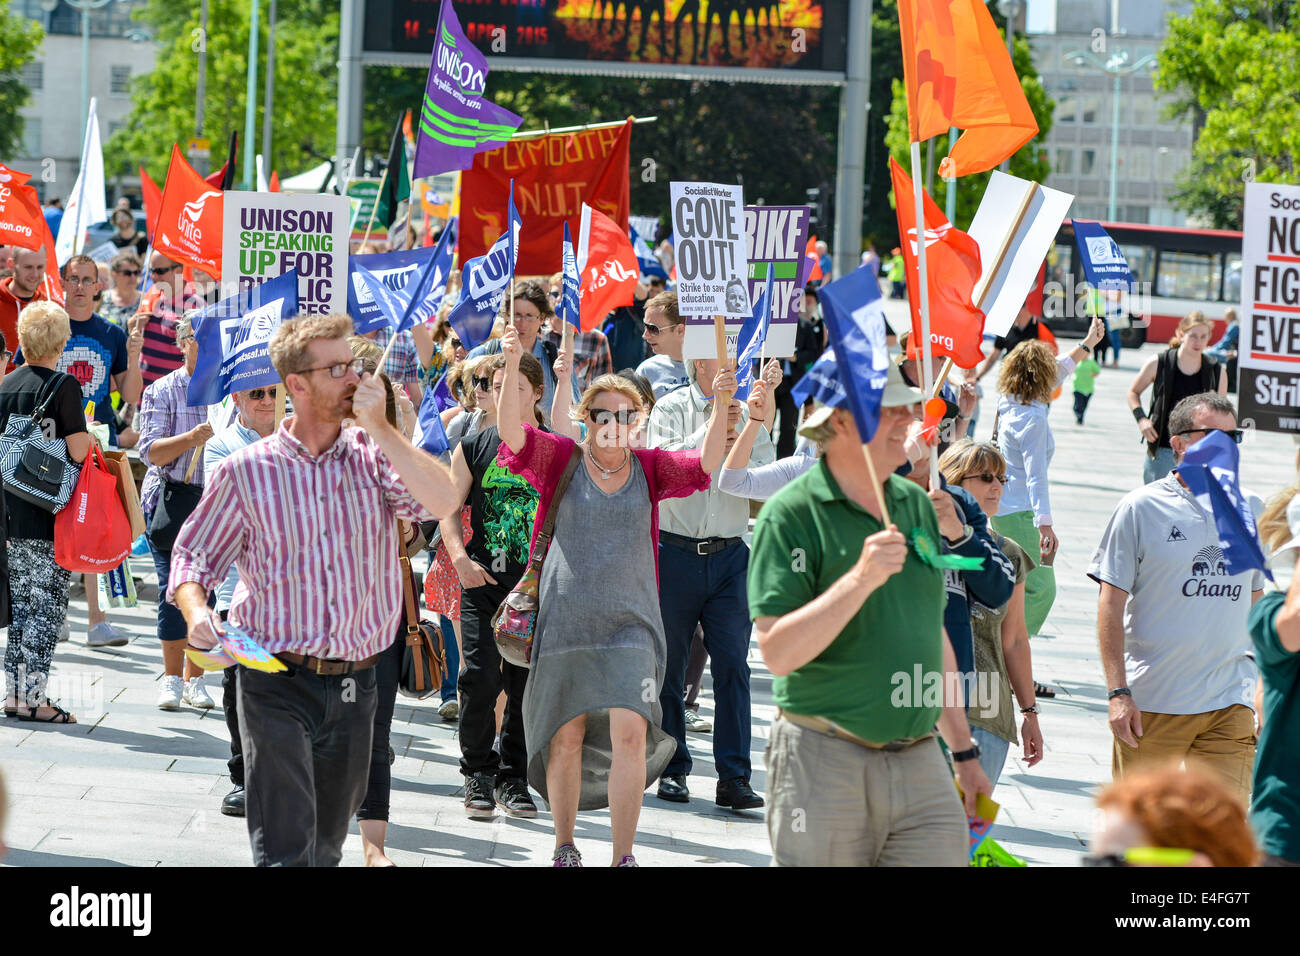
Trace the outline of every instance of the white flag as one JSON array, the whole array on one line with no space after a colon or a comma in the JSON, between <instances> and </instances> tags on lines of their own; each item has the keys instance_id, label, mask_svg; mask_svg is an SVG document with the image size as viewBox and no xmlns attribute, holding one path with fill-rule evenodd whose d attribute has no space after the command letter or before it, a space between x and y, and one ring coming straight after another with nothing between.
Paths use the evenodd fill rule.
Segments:
<instances>
[{"instance_id":1,"label":"white flag","mask_svg":"<svg viewBox=\"0 0 1300 956\"><path fill-rule=\"evenodd\" d=\"M56 239L56 256L60 266L82 250L86 227L106 221L105 182L102 151L97 116L97 101L91 98L79 173L67 202Z\"/></svg>"}]
</instances>

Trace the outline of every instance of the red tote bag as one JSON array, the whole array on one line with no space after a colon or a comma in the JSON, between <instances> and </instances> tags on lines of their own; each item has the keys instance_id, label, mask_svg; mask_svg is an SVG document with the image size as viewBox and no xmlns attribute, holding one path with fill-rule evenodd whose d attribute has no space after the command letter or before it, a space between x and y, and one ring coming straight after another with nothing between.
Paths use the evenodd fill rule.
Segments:
<instances>
[{"instance_id":1,"label":"red tote bag","mask_svg":"<svg viewBox=\"0 0 1300 956\"><path fill-rule=\"evenodd\" d=\"M92 440L89 453L82 466L79 478L69 502L55 517L55 559L60 566L72 572L91 573L105 573L119 566L128 555L131 545L131 532L129 520L117 494L117 478L110 469L97 443Z\"/></svg>"}]
</instances>

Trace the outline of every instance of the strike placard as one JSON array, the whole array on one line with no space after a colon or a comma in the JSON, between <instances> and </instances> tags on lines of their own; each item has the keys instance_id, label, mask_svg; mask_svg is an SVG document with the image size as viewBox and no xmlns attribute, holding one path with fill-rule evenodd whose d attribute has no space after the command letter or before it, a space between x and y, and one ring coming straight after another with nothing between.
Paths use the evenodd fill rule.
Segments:
<instances>
[{"instance_id":1,"label":"strike placard","mask_svg":"<svg viewBox=\"0 0 1300 956\"><path fill-rule=\"evenodd\" d=\"M671 182L670 189L679 312L687 325L682 354L687 358L716 356L711 319L718 314L727 318L728 347L734 356L734 340L751 308L749 286L742 186L694 182Z\"/></svg>"},{"instance_id":2,"label":"strike placard","mask_svg":"<svg viewBox=\"0 0 1300 956\"><path fill-rule=\"evenodd\" d=\"M1270 431L1300 433L1300 186L1248 183L1245 190L1243 240L1241 329L1238 353L1238 417L1243 426Z\"/></svg>"},{"instance_id":3,"label":"strike placard","mask_svg":"<svg viewBox=\"0 0 1300 956\"><path fill-rule=\"evenodd\" d=\"M272 193L229 191L224 194L222 295L231 296L295 268L299 275L299 315L346 313L347 309L348 246L350 205L347 195Z\"/></svg>"},{"instance_id":4,"label":"strike placard","mask_svg":"<svg viewBox=\"0 0 1300 956\"><path fill-rule=\"evenodd\" d=\"M754 206L744 208L746 231L749 293L751 302L758 303L766 278L768 265L772 263L774 276L771 305L772 313L765 349L766 356L780 358L793 357L800 308L804 294L798 280L805 263L804 251L809 236L810 206Z\"/></svg>"}]
</instances>

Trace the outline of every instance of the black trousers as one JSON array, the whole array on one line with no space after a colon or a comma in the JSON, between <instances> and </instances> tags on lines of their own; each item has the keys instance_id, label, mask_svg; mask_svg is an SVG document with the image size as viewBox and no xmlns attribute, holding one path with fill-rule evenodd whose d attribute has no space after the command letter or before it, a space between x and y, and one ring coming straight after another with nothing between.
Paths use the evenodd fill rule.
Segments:
<instances>
[{"instance_id":1,"label":"black trousers","mask_svg":"<svg viewBox=\"0 0 1300 956\"><path fill-rule=\"evenodd\" d=\"M245 783L245 772L241 739L237 697L238 664L223 669L222 684L222 707L231 742L230 747L231 755L228 761L228 767L231 780L235 787L243 787Z\"/></svg>"},{"instance_id":2,"label":"black trousers","mask_svg":"<svg viewBox=\"0 0 1300 956\"><path fill-rule=\"evenodd\" d=\"M796 444L799 410L791 394L795 382L793 376L785 375L775 391L775 397L780 425L776 445L777 457L782 458L792 456Z\"/></svg>"},{"instance_id":3,"label":"black trousers","mask_svg":"<svg viewBox=\"0 0 1300 956\"><path fill-rule=\"evenodd\" d=\"M377 696L369 772L365 797L356 815L358 820L388 820L391 790L391 765L389 761L390 737L401 667L404 655L406 626L404 620L399 620L398 633L392 645L380 655L374 666Z\"/></svg>"},{"instance_id":4,"label":"black trousers","mask_svg":"<svg viewBox=\"0 0 1300 956\"><path fill-rule=\"evenodd\" d=\"M1087 394L1075 391L1073 394L1074 398L1074 413L1077 419L1081 419L1085 413L1091 398L1091 394Z\"/></svg>"},{"instance_id":5,"label":"black trousers","mask_svg":"<svg viewBox=\"0 0 1300 956\"><path fill-rule=\"evenodd\" d=\"M300 667L272 675L241 666L237 684L241 735L246 775L247 823L255 866L338 866L350 820L361 804L366 790L377 696L375 667L349 675L322 677Z\"/></svg>"},{"instance_id":6,"label":"black trousers","mask_svg":"<svg viewBox=\"0 0 1300 956\"><path fill-rule=\"evenodd\" d=\"M467 776L483 773L491 774L496 782L509 778L527 779L527 762L522 705L528 670L502 661L493 636L490 619L516 582L505 575L496 575L499 584L461 590L462 666L458 687L461 700L459 723L462 773ZM500 757L492 749L495 733L495 704L502 689L507 697L502 723Z\"/></svg>"}]
</instances>

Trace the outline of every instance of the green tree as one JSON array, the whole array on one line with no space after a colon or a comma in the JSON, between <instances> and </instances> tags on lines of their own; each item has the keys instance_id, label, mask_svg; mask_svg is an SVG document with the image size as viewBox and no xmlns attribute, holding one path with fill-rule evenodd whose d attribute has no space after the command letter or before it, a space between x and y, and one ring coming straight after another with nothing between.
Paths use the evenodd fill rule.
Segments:
<instances>
[{"instance_id":1,"label":"green tree","mask_svg":"<svg viewBox=\"0 0 1300 956\"><path fill-rule=\"evenodd\" d=\"M12 12L10 0L0 0L0 157L12 157L20 150L24 128L24 121L19 111L28 101L30 93L19 77L21 70L32 59L44 36L43 30L36 21Z\"/></svg>"},{"instance_id":2,"label":"green tree","mask_svg":"<svg viewBox=\"0 0 1300 956\"><path fill-rule=\"evenodd\" d=\"M1031 110L1039 126L1039 133L1010 157L1009 174L1031 181L1042 182L1051 170L1043 144L1052 126L1055 104L1046 93L1033 61L1029 42L1023 35L1016 35L1012 62ZM893 97L886 142L892 155L910 176L910 148L906 95L903 81L899 79L892 83ZM956 180L956 213L954 223L959 229L968 229L991 176L989 172L964 176ZM936 175L932 197L941 209L946 209L948 183ZM948 134L933 139L936 169L940 158L948 154ZM927 151L923 143L921 153L924 164ZM895 236L898 222L891 212Z\"/></svg>"},{"instance_id":3,"label":"green tree","mask_svg":"<svg viewBox=\"0 0 1300 956\"><path fill-rule=\"evenodd\" d=\"M1190 164L1178 175L1173 200L1178 207L1217 228L1241 229L1244 180L1291 184L1300 183L1300 173L1293 157L1300 152L1300 105L1294 92L1300 87L1300 2L1199 0L1184 16L1171 15L1168 35L1159 52L1154 82L1157 90L1172 97L1165 113L1171 118L1193 116L1199 128Z\"/></svg>"},{"instance_id":4,"label":"green tree","mask_svg":"<svg viewBox=\"0 0 1300 956\"><path fill-rule=\"evenodd\" d=\"M200 31L198 5L153 0L136 16L153 30L158 49L154 70L133 80L133 111L126 125L106 145L106 164L110 175L141 163L161 185L174 141L183 147L194 136L199 50L206 49L206 71L204 133L212 142L211 164L215 169L223 162L230 131L243 133L250 4L245 0L209 0L208 31ZM271 165L288 175L333 156L337 91L338 5L327 0L279 0L277 19ZM260 151L267 44L267 20L261 16L254 144L242 144L236 182L242 170L244 150Z\"/></svg>"}]
</instances>

